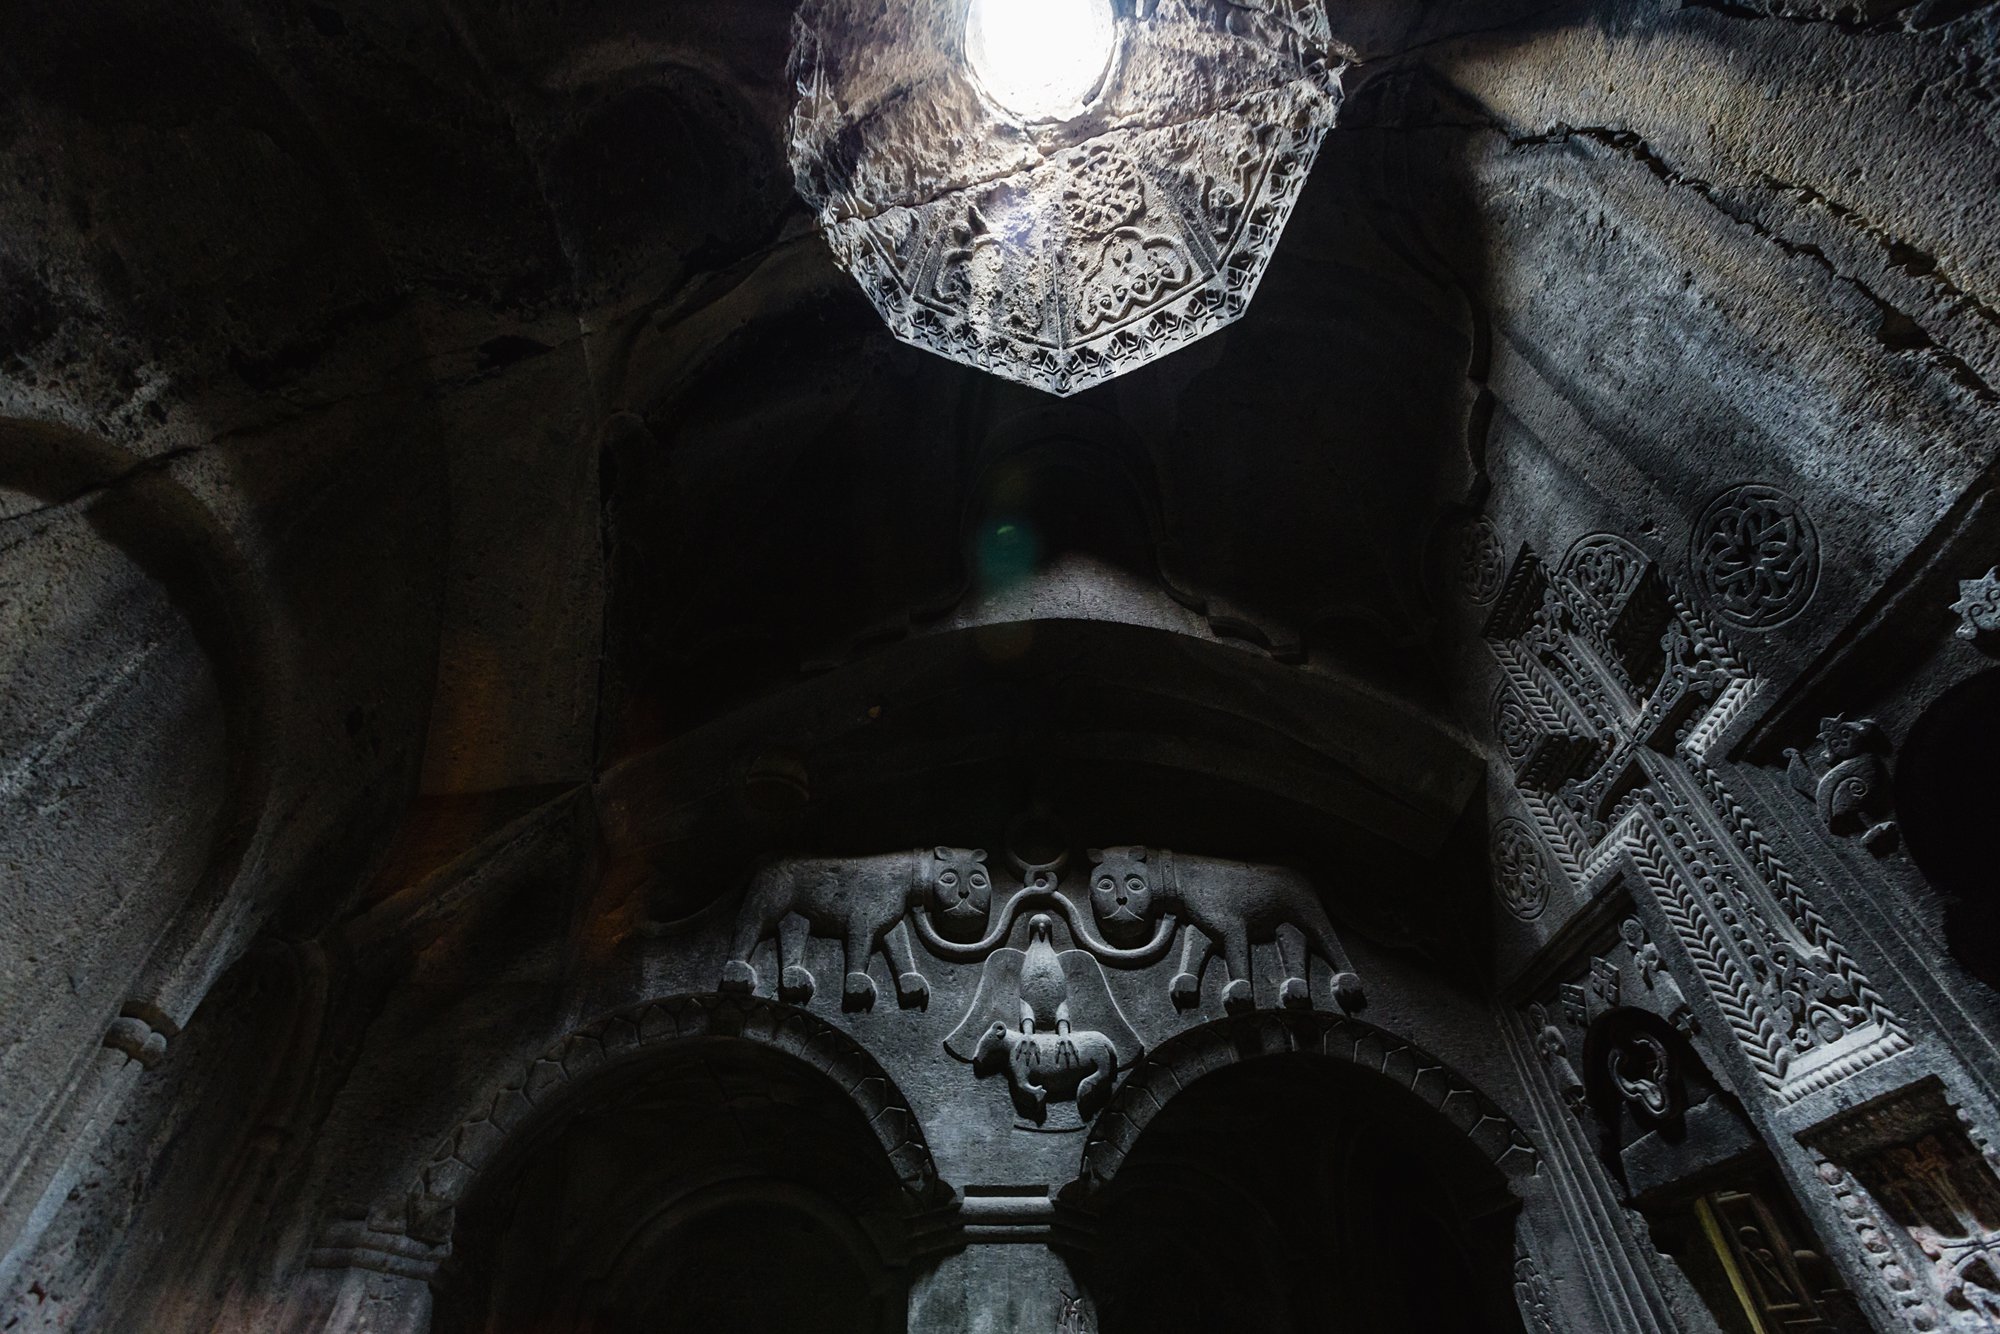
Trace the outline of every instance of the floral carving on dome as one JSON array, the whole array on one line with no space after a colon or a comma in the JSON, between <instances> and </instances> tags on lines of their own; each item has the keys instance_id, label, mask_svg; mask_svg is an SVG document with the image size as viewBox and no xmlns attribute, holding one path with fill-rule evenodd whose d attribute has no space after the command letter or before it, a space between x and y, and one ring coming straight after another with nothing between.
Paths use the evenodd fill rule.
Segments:
<instances>
[{"instance_id":1,"label":"floral carving on dome","mask_svg":"<svg viewBox=\"0 0 2000 1334\"><path fill-rule=\"evenodd\" d=\"M1135 368L1228 324L1246 311L1340 102L1345 59L1319 0L1276 0L1253 9L1219 0L1165 0L1118 13L1115 53L1091 99L1064 120L1024 120L987 95L966 61L965 6L946 0L807 0L799 15L791 60L797 95L788 148L798 187L840 266L854 277L895 336L945 357L1063 396Z\"/></svg>"}]
</instances>

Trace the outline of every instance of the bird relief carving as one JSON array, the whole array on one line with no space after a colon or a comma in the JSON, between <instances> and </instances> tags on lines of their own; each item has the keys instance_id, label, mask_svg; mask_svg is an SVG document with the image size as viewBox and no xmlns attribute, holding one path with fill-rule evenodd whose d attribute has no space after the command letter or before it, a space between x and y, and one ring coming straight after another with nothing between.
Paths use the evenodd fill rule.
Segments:
<instances>
[{"instance_id":1,"label":"bird relief carving","mask_svg":"<svg viewBox=\"0 0 2000 1334\"><path fill-rule=\"evenodd\" d=\"M1112 997L1100 963L1086 950L1053 948L1054 919L1038 912L1030 921L1028 950L998 949L986 961L978 990L967 1014L944 1044L953 1055L972 1064L976 1078L1005 1073L1015 1109L1024 1121L1040 1129L1077 1129L1095 1115L1111 1092L1119 1071L1139 1059L1144 1046ZM1052 1105L1074 1104L1073 1124L1050 1124Z\"/></svg>"}]
</instances>

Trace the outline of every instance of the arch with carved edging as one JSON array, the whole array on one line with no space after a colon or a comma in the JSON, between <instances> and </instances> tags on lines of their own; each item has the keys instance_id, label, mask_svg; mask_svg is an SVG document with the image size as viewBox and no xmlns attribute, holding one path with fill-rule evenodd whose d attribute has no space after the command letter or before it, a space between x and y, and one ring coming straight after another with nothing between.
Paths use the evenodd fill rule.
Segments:
<instances>
[{"instance_id":1,"label":"arch with carved edging","mask_svg":"<svg viewBox=\"0 0 2000 1334\"><path fill-rule=\"evenodd\" d=\"M1145 1128L1176 1094L1209 1073L1263 1057L1294 1055L1321 1056L1376 1072L1400 1084L1453 1125L1510 1180L1535 1174L1540 1158L1531 1141L1505 1113L1441 1060L1415 1045L1371 1024L1349 1017L1316 1012L1261 1011L1200 1025L1162 1043L1139 1062L1092 1127L1083 1152L1081 1180L1092 1191L1110 1182Z\"/></svg>"},{"instance_id":2,"label":"arch with carved edging","mask_svg":"<svg viewBox=\"0 0 2000 1334\"><path fill-rule=\"evenodd\" d=\"M782 1052L827 1076L858 1107L913 1204L930 1204L944 1193L921 1127L904 1096L875 1059L851 1037L802 1009L751 997L696 993L651 1001L620 1010L568 1035L541 1054L460 1121L438 1146L408 1195L408 1232L422 1242L441 1243L452 1235L458 1207L476 1181L522 1129L568 1098L583 1082L679 1043L708 1038L735 1038Z\"/></svg>"}]
</instances>

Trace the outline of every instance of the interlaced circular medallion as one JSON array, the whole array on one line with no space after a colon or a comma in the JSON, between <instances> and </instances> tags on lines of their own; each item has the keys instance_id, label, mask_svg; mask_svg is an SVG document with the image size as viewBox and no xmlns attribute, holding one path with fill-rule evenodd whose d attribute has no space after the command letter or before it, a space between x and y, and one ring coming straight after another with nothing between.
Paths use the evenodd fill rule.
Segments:
<instances>
[{"instance_id":1,"label":"interlaced circular medallion","mask_svg":"<svg viewBox=\"0 0 2000 1334\"><path fill-rule=\"evenodd\" d=\"M1799 504L1788 495L1770 486L1745 484L1728 489L1710 503L1695 528L1690 553L1691 572L1704 602L1721 618L1744 629L1768 629L1795 618L1812 597L1819 574L1820 558L1815 528Z\"/></svg>"},{"instance_id":2,"label":"interlaced circular medallion","mask_svg":"<svg viewBox=\"0 0 2000 1334\"><path fill-rule=\"evenodd\" d=\"M1523 920L1532 920L1540 916L1548 904L1551 892L1549 871L1536 834L1521 820L1509 818L1499 822L1492 833L1491 859L1495 888L1502 904L1512 915Z\"/></svg>"},{"instance_id":3,"label":"interlaced circular medallion","mask_svg":"<svg viewBox=\"0 0 2000 1334\"><path fill-rule=\"evenodd\" d=\"M1525 701L1512 688L1502 685L1495 703L1495 732L1503 753L1517 769L1532 751L1538 734L1534 719Z\"/></svg>"},{"instance_id":4,"label":"interlaced circular medallion","mask_svg":"<svg viewBox=\"0 0 2000 1334\"><path fill-rule=\"evenodd\" d=\"M1577 588L1602 606L1610 606L1630 591L1640 578L1645 568L1645 555L1629 542L1615 534L1597 533L1582 538L1570 549L1563 568Z\"/></svg>"},{"instance_id":5,"label":"interlaced circular medallion","mask_svg":"<svg viewBox=\"0 0 2000 1334\"><path fill-rule=\"evenodd\" d=\"M1491 520L1482 514L1469 521L1461 528L1457 547L1459 580L1466 597L1476 605L1489 604L1499 593L1505 576L1504 557L1497 533Z\"/></svg>"}]
</instances>

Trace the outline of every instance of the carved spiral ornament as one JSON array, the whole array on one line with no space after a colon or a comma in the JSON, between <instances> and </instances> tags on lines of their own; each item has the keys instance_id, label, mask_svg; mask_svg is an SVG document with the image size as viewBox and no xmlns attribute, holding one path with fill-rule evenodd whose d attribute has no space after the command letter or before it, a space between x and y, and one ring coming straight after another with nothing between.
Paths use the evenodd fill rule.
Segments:
<instances>
[{"instance_id":1,"label":"carved spiral ornament","mask_svg":"<svg viewBox=\"0 0 2000 1334\"><path fill-rule=\"evenodd\" d=\"M1502 905L1514 916L1524 921L1536 919L1546 910L1551 894L1550 873L1536 833L1521 820L1509 818L1498 823L1492 837L1491 859L1495 888Z\"/></svg>"},{"instance_id":2,"label":"carved spiral ornament","mask_svg":"<svg viewBox=\"0 0 2000 1334\"><path fill-rule=\"evenodd\" d=\"M796 25L791 74L798 91L788 147L799 190L841 267L853 276L896 337L940 355L1055 394L1070 394L1136 367L1224 326L1246 310L1339 105L1345 60L1319 0L1273 0L1250 7L1227 0L1170 0L1117 10L1102 0L1023 0L1006 10L992 0L805 0ZM1036 33L1029 17L1045 11L1091 40L1062 41L1063 26Z\"/></svg>"},{"instance_id":3,"label":"carved spiral ornament","mask_svg":"<svg viewBox=\"0 0 2000 1334\"><path fill-rule=\"evenodd\" d=\"M1790 621L1809 603L1819 578L1820 558L1816 530L1800 505L1787 494L1766 485L1739 485L1712 500L1695 529L1690 556L1692 574L1706 604L1726 621L1747 629L1768 629Z\"/></svg>"},{"instance_id":4,"label":"carved spiral ornament","mask_svg":"<svg viewBox=\"0 0 2000 1334\"><path fill-rule=\"evenodd\" d=\"M1645 1118L1657 1121L1669 1117L1676 1109L1676 1100L1671 1084L1672 1062L1665 1044L1652 1034L1637 1030L1625 1034L1606 1054L1606 1068L1613 1086L1624 1101Z\"/></svg>"}]
</instances>

